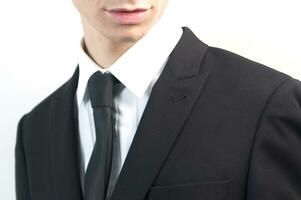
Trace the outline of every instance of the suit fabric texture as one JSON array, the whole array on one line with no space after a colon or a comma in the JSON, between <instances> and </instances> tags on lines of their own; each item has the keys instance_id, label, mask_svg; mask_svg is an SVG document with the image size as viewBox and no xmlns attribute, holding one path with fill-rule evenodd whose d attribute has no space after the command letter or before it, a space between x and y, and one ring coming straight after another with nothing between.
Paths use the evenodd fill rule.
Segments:
<instances>
[{"instance_id":1,"label":"suit fabric texture","mask_svg":"<svg viewBox=\"0 0 301 200\"><path fill-rule=\"evenodd\" d=\"M208 46L199 40L188 27L182 27L184 32L180 40L172 52L166 65L154 86L114 189L110 200L258 200L301 200L301 82L289 76L225 50ZM71 78L28 113L23 116L18 125L15 153L16 195L18 200L84 200L80 182L78 123L75 93L77 86L79 71L77 67Z\"/></svg>"}]
</instances>

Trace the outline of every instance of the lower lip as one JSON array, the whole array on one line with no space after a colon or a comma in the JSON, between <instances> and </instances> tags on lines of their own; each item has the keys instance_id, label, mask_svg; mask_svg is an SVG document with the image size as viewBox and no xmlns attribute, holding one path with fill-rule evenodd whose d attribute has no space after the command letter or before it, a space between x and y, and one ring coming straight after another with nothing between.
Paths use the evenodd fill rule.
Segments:
<instances>
[{"instance_id":1,"label":"lower lip","mask_svg":"<svg viewBox=\"0 0 301 200\"><path fill-rule=\"evenodd\" d=\"M120 11L108 11L108 12L117 23L122 24L138 24L142 22L144 20L148 13L148 10L139 10L130 12Z\"/></svg>"}]
</instances>

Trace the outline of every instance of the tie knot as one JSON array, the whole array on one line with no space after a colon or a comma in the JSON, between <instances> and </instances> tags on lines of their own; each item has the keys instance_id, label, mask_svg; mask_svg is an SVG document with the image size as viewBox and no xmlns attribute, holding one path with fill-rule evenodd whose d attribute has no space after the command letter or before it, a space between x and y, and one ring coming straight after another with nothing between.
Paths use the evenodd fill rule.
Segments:
<instances>
[{"instance_id":1,"label":"tie knot","mask_svg":"<svg viewBox=\"0 0 301 200\"><path fill-rule=\"evenodd\" d=\"M91 76L88 81L88 90L91 103L92 107L104 106L108 106L112 107L113 105L113 90L114 84L115 84L119 82L111 73L102 73L98 71L91 75Z\"/></svg>"}]
</instances>

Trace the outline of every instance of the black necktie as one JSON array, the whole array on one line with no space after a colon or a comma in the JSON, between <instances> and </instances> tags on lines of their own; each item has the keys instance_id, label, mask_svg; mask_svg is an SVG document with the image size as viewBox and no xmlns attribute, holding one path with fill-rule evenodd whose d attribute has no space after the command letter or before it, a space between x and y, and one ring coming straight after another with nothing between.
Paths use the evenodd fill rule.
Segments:
<instances>
[{"instance_id":1,"label":"black necktie","mask_svg":"<svg viewBox=\"0 0 301 200\"><path fill-rule=\"evenodd\" d=\"M95 125L96 139L93 151L90 158L86 172L85 177L85 189L84 194L85 200L106 200L107 193L110 177L112 165L113 145L114 130L113 121L113 90L114 84L119 81L110 73L102 73L99 71L93 74L90 78L88 82L88 90L91 103L93 110L94 119Z\"/></svg>"}]
</instances>

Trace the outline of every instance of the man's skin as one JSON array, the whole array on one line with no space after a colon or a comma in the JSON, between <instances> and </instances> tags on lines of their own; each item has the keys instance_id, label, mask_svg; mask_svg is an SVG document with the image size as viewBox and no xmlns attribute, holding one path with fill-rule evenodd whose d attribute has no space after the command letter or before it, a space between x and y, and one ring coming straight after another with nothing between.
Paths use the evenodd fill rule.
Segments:
<instances>
[{"instance_id":1,"label":"man's skin","mask_svg":"<svg viewBox=\"0 0 301 200\"><path fill-rule=\"evenodd\" d=\"M84 39L86 51L93 60L102 68L108 68L125 52L148 32L153 25L158 21L163 14L169 0L73 0L73 3L79 12L80 14L84 32ZM116 21L112 16L109 11L117 8L121 8L131 10L143 8L148 10L147 15L142 22L131 24L127 23L127 24Z\"/></svg>"}]
</instances>

